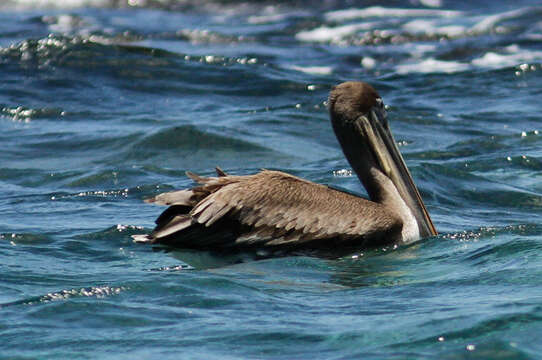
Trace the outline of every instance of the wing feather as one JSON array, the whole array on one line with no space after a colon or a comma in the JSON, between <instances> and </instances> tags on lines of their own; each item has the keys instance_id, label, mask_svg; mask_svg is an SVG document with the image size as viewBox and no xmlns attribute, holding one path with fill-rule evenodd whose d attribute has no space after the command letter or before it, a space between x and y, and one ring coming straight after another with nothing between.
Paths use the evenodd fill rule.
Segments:
<instances>
[{"instance_id":1,"label":"wing feather","mask_svg":"<svg viewBox=\"0 0 542 360\"><path fill-rule=\"evenodd\" d=\"M167 226L161 228L154 231L150 234L154 238L160 238L168 236L187 228L193 223L193 219L187 215L178 215L169 221Z\"/></svg>"},{"instance_id":2,"label":"wing feather","mask_svg":"<svg viewBox=\"0 0 542 360\"><path fill-rule=\"evenodd\" d=\"M164 217L164 223L156 225L158 230L150 235L157 240L174 235L179 238L178 244L183 245L182 237L184 231L197 225L212 229L220 226L237 224L237 233L229 240L221 239L225 246L237 245L242 246L262 245L275 247L285 245L293 245L329 239L350 240L357 238L365 238L384 233L394 236L400 233L402 224L395 215L381 205L356 196L305 180L282 172L265 170L253 175L243 176L230 176L217 167L217 177L202 177L187 171L188 176L200 185L189 190L182 190L157 195L151 202L163 205L183 205L192 207L182 215ZM191 244L183 244L192 247L198 247L194 236L190 236ZM202 239L202 245L209 242Z\"/></svg>"},{"instance_id":3,"label":"wing feather","mask_svg":"<svg viewBox=\"0 0 542 360\"><path fill-rule=\"evenodd\" d=\"M145 202L151 203L155 203L159 205L179 205L194 206L198 202L193 200L194 194L193 190L179 190L170 192L162 193L152 198L146 199Z\"/></svg>"}]
</instances>

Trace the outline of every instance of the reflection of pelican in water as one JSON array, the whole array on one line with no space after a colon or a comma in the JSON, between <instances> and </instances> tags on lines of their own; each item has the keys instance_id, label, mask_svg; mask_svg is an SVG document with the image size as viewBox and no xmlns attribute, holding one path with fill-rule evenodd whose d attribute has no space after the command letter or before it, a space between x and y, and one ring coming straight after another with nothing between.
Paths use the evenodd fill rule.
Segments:
<instances>
[{"instance_id":1,"label":"reflection of pelican in water","mask_svg":"<svg viewBox=\"0 0 542 360\"><path fill-rule=\"evenodd\" d=\"M170 206L156 220L156 227L150 235L134 235L135 240L141 242L160 243L186 248L217 250L248 250L253 249L275 251L330 251L343 254L363 246L376 246L392 242L407 242L438 234L394 140L388 125L386 112L381 98L370 85L360 82L347 82L334 87L329 96L329 108L332 125L346 157L368 192L370 200L365 199L281 172L265 170L253 175L231 177L217 167L217 177L200 177L188 171L187 175L201 185L194 188L160 194L145 201Z\"/></svg>"}]
</instances>

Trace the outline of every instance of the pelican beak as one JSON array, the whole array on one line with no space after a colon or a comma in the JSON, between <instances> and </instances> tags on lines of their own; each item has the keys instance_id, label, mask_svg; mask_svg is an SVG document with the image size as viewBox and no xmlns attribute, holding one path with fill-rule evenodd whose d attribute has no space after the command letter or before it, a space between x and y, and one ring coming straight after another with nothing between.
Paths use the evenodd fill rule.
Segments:
<instances>
[{"instance_id":1,"label":"pelican beak","mask_svg":"<svg viewBox=\"0 0 542 360\"><path fill-rule=\"evenodd\" d=\"M418 224L421 237L427 237L437 235L437 232L416 186L399 150L389 127L387 119L387 114L381 99L379 98L376 105L372 107L366 115L360 117L355 124L359 127L358 131L365 134L365 138L380 168L389 179L393 182L401 197L409 208L416 219Z\"/></svg>"}]
</instances>

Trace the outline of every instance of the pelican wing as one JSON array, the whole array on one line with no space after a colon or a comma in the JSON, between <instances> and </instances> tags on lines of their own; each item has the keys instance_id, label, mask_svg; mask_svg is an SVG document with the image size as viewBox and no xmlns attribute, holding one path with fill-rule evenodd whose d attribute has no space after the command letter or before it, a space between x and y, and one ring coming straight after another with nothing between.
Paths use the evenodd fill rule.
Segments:
<instances>
[{"instance_id":1,"label":"pelican wing","mask_svg":"<svg viewBox=\"0 0 542 360\"><path fill-rule=\"evenodd\" d=\"M385 234L391 237L400 234L402 225L399 219L381 205L361 198L278 171L264 170L257 174L246 176L231 176L217 171L218 177L200 177L191 173L186 174L201 185L191 189L171 192L159 195L147 201L170 206L157 220L157 227L145 240L159 243L174 234L176 246L200 247L197 243L199 233L203 245L209 243L201 237L215 233L220 234L219 238L225 242L222 246L279 246L283 245L300 246L309 242L329 239L340 240L351 240ZM236 230L230 231L231 237L224 236L223 223ZM186 240L182 239L186 233Z\"/></svg>"}]
</instances>

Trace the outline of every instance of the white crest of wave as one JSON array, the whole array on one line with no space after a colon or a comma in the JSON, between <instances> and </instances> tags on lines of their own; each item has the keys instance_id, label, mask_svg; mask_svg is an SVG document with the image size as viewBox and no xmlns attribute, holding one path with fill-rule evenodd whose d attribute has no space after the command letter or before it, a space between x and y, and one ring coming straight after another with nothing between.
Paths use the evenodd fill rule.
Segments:
<instances>
[{"instance_id":1,"label":"white crest of wave","mask_svg":"<svg viewBox=\"0 0 542 360\"><path fill-rule=\"evenodd\" d=\"M8 0L3 3L0 7L4 6L9 7L26 9L45 8L68 8L91 7L102 7L109 6L112 2L109 0L61 0L63 1L55 0Z\"/></svg>"},{"instance_id":2,"label":"white crest of wave","mask_svg":"<svg viewBox=\"0 0 542 360\"><path fill-rule=\"evenodd\" d=\"M516 45L511 45L506 48L504 53L488 52L481 57L472 60L471 62L474 66L488 68L499 68L513 66L523 63L537 62L542 61L542 51L535 51L525 50Z\"/></svg>"},{"instance_id":3,"label":"white crest of wave","mask_svg":"<svg viewBox=\"0 0 542 360\"><path fill-rule=\"evenodd\" d=\"M443 1L441 0L419 0L420 3L425 6L430 7L439 7L443 6Z\"/></svg>"},{"instance_id":4,"label":"white crest of wave","mask_svg":"<svg viewBox=\"0 0 542 360\"><path fill-rule=\"evenodd\" d=\"M527 7L509 11L493 15L486 17L482 20L475 24L471 29L474 33L484 33L489 31L501 22L511 19L516 19L520 17L527 16L532 16L533 14L540 13L542 14L542 6L537 6L535 7Z\"/></svg>"},{"instance_id":5,"label":"white crest of wave","mask_svg":"<svg viewBox=\"0 0 542 360\"><path fill-rule=\"evenodd\" d=\"M416 19L408 22L403 25L403 29L408 32L415 33L420 33L432 35L447 36L452 38L457 37L463 36L467 32L467 28L463 26L459 25L452 25L438 26L435 20L420 19Z\"/></svg>"},{"instance_id":6,"label":"white crest of wave","mask_svg":"<svg viewBox=\"0 0 542 360\"><path fill-rule=\"evenodd\" d=\"M333 68L329 66L300 66L294 65L289 67L292 68L290 69L310 74L323 75L328 75L332 73L333 72Z\"/></svg>"},{"instance_id":7,"label":"white crest of wave","mask_svg":"<svg viewBox=\"0 0 542 360\"><path fill-rule=\"evenodd\" d=\"M296 39L300 41L315 42L320 42L337 41L341 40L345 36L353 34L358 31L363 30L368 30L373 29L374 23L360 23L354 24L334 27L323 26L316 28L312 30L302 31L295 35Z\"/></svg>"},{"instance_id":8,"label":"white crest of wave","mask_svg":"<svg viewBox=\"0 0 542 360\"><path fill-rule=\"evenodd\" d=\"M438 60L433 58L429 58L420 62L398 65L396 68L397 73L401 74L414 73L454 73L467 70L470 68L469 64L459 62Z\"/></svg>"},{"instance_id":9,"label":"white crest of wave","mask_svg":"<svg viewBox=\"0 0 542 360\"><path fill-rule=\"evenodd\" d=\"M389 8L378 6L371 7L359 9L360 8L354 8L327 12L324 16L329 21L345 21L359 18L380 17L447 17L445 18L454 17L458 17L464 14L460 11L450 10L422 9Z\"/></svg>"},{"instance_id":10,"label":"white crest of wave","mask_svg":"<svg viewBox=\"0 0 542 360\"><path fill-rule=\"evenodd\" d=\"M517 45L510 45L501 52L487 52L482 56L474 59L469 62L444 61L433 58L429 58L416 62L397 65L395 69L399 74L416 73L454 73L468 70L473 68L490 69L496 69L514 66L525 63L539 62L542 61L542 51L535 51L522 49Z\"/></svg>"},{"instance_id":11,"label":"white crest of wave","mask_svg":"<svg viewBox=\"0 0 542 360\"><path fill-rule=\"evenodd\" d=\"M271 13L267 14L262 14L249 16L247 20L251 24L263 24L274 23L282 21L289 19L293 17L307 17L311 16L311 13L307 11L296 11L285 13L272 13L273 7L268 7L263 11L271 11Z\"/></svg>"}]
</instances>

